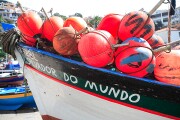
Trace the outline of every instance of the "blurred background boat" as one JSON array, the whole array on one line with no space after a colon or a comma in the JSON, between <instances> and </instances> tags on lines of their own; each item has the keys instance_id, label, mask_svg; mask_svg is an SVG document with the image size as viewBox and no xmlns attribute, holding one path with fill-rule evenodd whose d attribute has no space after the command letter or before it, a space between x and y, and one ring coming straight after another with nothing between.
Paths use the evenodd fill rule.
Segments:
<instances>
[{"instance_id":1,"label":"blurred background boat","mask_svg":"<svg viewBox=\"0 0 180 120\"><path fill-rule=\"evenodd\" d=\"M28 86L23 85L23 86L14 87L10 87L0 88L0 110L16 110L20 108L36 108L36 105L34 99L30 90Z\"/></svg>"}]
</instances>

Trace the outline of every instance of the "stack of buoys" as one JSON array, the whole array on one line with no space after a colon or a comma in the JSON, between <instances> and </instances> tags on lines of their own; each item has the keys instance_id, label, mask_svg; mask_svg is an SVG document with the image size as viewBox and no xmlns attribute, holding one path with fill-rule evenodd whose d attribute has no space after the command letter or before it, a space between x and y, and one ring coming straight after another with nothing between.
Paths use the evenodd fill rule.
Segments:
<instances>
[{"instance_id":1,"label":"stack of buoys","mask_svg":"<svg viewBox=\"0 0 180 120\"><path fill-rule=\"evenodd\" d=\"M40 35L42 31L41 30L41 29L43 22L39 15L36 13L32 11L27 11L23 13L18 17L17 22L17 26L23 35L24 37L25 38L21 40L24 40L25 43L28 43L28 45L33 45L34 47L35 42L33 38L35 38Z\"/></svg>"},{"instance_id":2,"label":"stack of buoys","mask_svg":"<svg viewBox=\"0 0 180 120\"><path fill-rule=\"evenodd\" d=\"M126 74L133 76L139 77L143 77L148 74L153 72L155 65L155 58L152 51L150 46L148 42L142 38L139 38L133 37L128 39L123 42L122 43L122 44L126 43L130 43L129 44L128 46L119 47L115 53L115 64L119 71Z\"/></svg>"},{"instance_id":3,"label":"stack of buoys","mask_svg":"<svg viewBox=\"0 0 180 120\"><path fill-rule=\"evenodd\" d=\"M73 55L78 53L78 44L80 37L78 34L79 32L87 27L87 23L85 22L83 18L79 17L70 17L68 18L64 21L63 28L59 29L54 36L53 41L53 46L54 48L59 54L68 56Z\"/></svg>"},{"instance_id":4,"label":"stack of buoys","mask_svg":"<svg viewBox=\"0 0 180 120\"><path fill-rule=\"evenodd\" d=\"M180 59L180 50L171 50L171 52L169 53L164 52L159 55L156 59L156 66L154 70L154 74L156 79L162 82L171 84L178 85L179 87L180 83L180 61L179 63Z\"/></svg>"},{"instance_id":5,"label":"stack of buoys","mask_svg":"<svg viewBox=\"0 0 180 120\"><path fill-rule=\"evenodd\" d=\"M153 72L155 65L155 57L153 53L152 49L147 40L151 38L154 33L155 28L152 20L145 12L141 11L133 11L135 12L131 12L124 16L117 14L108 14L104 17L103 17L98 26L97 29L87 34L83 35L79 42L78 49L81 56L84 62L92 66L99 67L104 67L110 64L114 64L117 68L120 72L133 76L139 77L143 77L148 74ZM125 41L121 43L124 44L129 43L129 45L121 47L115 48L112 46L114 45L121 42L121 41ZM113 36L115 40L112 40L107 37L104 33L98 31L105 31ZM114 63L114 59L115 59L115 63Z\"/></svg>"},{"instance_id":6,"label":"stack of buoys","mask_svg":"<svg viewBox=\"0 0 180 120\"><path fill-rule=\"evenodd\" d=\"M31 46L35 46L37 42L35 38L42 36L50 42L55 51L59 54L65 56L79 55L82 58L83 62L91 66L98 67L105 67L109 65L112 65L116 67L118 71L131 76L140 77L144 77L148 74L154 72L155 78L160 81L176 85L180 85L180 73L179 71L180 65L178 61L180 60L180 54L179 50L173 50L169 53L162 52L162 53L155 57L153 51L155 49L159 47L164 45L162 38L154 33L154 24L151 18L145 12L141 11L136 11L128 13L124 16L117 14L107 14L100 22L96 30L93 29L83 34L78 33L87 27L87 24L83 18L77 17L70 17L64 20L56 16L51 17L42 22L41 18L35 12L28 11L19 16L17 23L17 25L22 34L22 39L26 44ZM126 45L117 47L119 43Z\"/></svg>"}]
</instances>

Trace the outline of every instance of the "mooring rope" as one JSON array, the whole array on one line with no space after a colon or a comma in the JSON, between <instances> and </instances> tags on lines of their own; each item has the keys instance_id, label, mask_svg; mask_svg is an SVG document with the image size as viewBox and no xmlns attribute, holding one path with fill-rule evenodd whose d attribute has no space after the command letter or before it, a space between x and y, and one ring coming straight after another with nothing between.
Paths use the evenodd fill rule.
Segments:
<instances>
[{"instance_id":1,"label":"mooring rope","mask_svg":"<svg viewBox=\"0 0 180 120\"><path fill-rule=\"evenodd\" d=\"M9 54L12 55L13 58L16 59L15 51L15 47L17 42L20 42L20 35L19 31L15 28L13 29L12 29L8 31L3 34L3 37L1 37L0 44L1 46L2 44L2 48L4 52Z\"/></svg>"}]
</instances>

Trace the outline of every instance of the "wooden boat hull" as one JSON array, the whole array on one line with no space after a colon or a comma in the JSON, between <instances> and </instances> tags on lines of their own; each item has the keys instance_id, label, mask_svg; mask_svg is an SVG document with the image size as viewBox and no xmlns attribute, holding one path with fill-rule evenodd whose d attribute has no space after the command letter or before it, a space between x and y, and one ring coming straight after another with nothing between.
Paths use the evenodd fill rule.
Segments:
<instances>
[{"instance_id":1,"label":"wooden boat hull","mask_svg":"<svg viewBox=\"0 0 180 120\"><path fill-rule=\"evenodd\" d=\"M26 46L23 44L19 44L16 52L21 65L23 62L21 57L20 57L19 53L26 59L25 66L25 75L28 81L31 90L33 94L39 110L44 119L48 119L48 117L52 117L54 119L62 119L66 120L79 119L84 119L88 120L97 119L110 120L108 119L117 120L121 118L131 120L137 119L138 120L150 119L154 120L167 119L180 119L180 98L177 96L180 96L180 87L167 84L161 83L157 81L143 78L137 78L126 75L101 68L97 68L89 66L83 63L79 62L53 54L30 47Z\"/></svg>"},{"instance_id":2,"label":"wooden boat hull","mask_svg":"<svg viewBox=\"0 0 180 120\"><path fill-rule=\"evenodd\" d=\"M7 87L5 88L0 88L0 110L16 110L22 107L31 108L35 108L37 107L35 103L34 99L31 92L29 91L28 90L26 94L26 88L24 87ZM9 91L11 92L8 92Z\"/></svg>"}]
</instances>

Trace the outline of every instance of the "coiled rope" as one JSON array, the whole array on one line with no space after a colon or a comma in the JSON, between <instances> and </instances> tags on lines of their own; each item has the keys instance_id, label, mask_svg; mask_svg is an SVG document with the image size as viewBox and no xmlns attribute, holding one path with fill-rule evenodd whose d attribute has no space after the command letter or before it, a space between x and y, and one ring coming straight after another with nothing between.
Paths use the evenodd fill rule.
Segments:
<instances>
[{"instance_id":1,"label":"coiled rope","mask_svg":"<svg viewBox=\"0 0 180 120\"><path fill-rule=\"evenodd\" d=\"M12 55L13 58L16 59L16 56L14 50L15 52L15 47L18 41L19 43L21 39L20 38L20 32L15 28L10 30L6 32L5 31L2 35L1 33L0 41L0 45L1 45L4 52L9 54Z\"/></svg>"}]
</instances>

